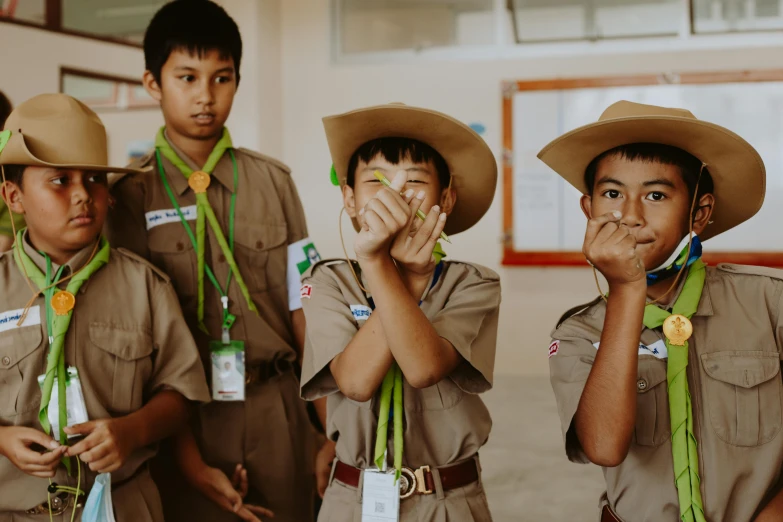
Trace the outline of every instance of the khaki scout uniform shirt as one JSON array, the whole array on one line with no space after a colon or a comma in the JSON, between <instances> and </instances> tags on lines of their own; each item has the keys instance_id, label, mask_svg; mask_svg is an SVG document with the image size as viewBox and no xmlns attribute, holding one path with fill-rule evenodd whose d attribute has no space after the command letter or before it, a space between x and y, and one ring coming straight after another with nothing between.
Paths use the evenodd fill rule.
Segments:
<instances>
[{"instance_id":1,"label":"khaki scout uniform shirt","mask_svg":"<svg viewBox=\"0 0 783 522\"><path fill-rule=\"evenodd\" d=\"M245 402L215 402L202 406L194 430L204 461L232 475L237 462L247 467L251 492L245 501L266 506L275 512L277 521L301 522L312 518L314 435L303 401L298 398L298 380L292 368L297 358L289 308L289 294L287 282L288 245L307 237L304 213L288 168L272 159L244 149L234 149L239 174L235 216L235 259L259 313L250 311L234 278L228 290L229 309L237 318L230 332L232 339L245 341L247 370L258 370L264 377L247 387ZM197 254L165 189L153 154L141 159L141 166L151 165L152 171L123 177L114 183L112 192L117 202L106 223L109 240L149 259L171 277L206 369L211 367L209 341L220 338L223 319L220 295L205 275L205 323L210 335L197 328ZM167 520L235 520L235 516L224 511L177 481L160 480ZM216 165L207 195L227 240L229 236L230 199L233 189L233 165L227 152ZM172 189L195 234L196 198L182 173L161 155L164 171ZM209 224L206 228L205 260L222 286L226 283L229 268ZM183 152L173 148L195 170L199 169Z\"/></svg>"},{"instance_id":2,"label":"khaki scout uniform shirt","mask_svg":"<svg viewBox=\"0 0 783 522\"><path fill-rule=\"evenodd\" d=\"M698 309L692 319L694 333L689 342L689 362L687 373L692 401L694 428L698 446L702 498L707 521L747 522L774 495L780 479L783 462L783 438L781 434L783 389L780 372L780 360L783 343L783 271L764 268L725 264L707 268L707 277ZM604 469L607 490L601 503L608 503L623 520L630 522L679 521L679 510L673 470L665 354L660 352L664 338L660 328L653 330L642 328L638 366L636 427L628 455L620 467ZM569 459L576 462L587 462L571 423L595 357L605 316L605 302L597 300L580 313L565 320L551 334L559 343L550 359L551 381L556 397Z\"/></svg>"},{"instance_id":3,"label":"khaki scout uniform shirt","mask_svg":"<svg viewBox=\"0 0 783 522\"><path fill-rule=\"evenodd\" d=\"M88 415L91 420L124 416L141 409L152 396L163 390L175 390L192 401L209 401L209 394L194 342L180 311L175 293L167 277L133 254L112 249L109 262L87 280L76 295L76 305L66 337L64 351L66 364L78 369ZM49 346L45 304L42 295L36 299L21 327L15 326L32 293L10 251L0 257L0 425L41 428L38 418L41 395L37 377L45 372ZM112 496L118 522L162 522L163 518L158 494L145 464L158 451L156 445L135 450L119 470L112 472ZM28 520L22 512L46 502L49 480L25 475L4 458L0 458L0 522ZM63 277L85 264L94 249L90 245L68 261ZM96 474L81 464L82 490L89 492ZM24 249L45 274L46 260L25 241ZM69 477L61 465L53 482L76 487L76 477ZM29 520L48 520L48 515L29 516Z\"/></svg>"},{"instance_id":4,"label":"khaki scout uniform shirt","mask_svg":"<svg viewBox=\"0 0 783 522\"><path fill-rule=\"evenodd\" d=\"M405 412L403 465L413 468L428 465L434 469L473 458L486 442L491 428L489 412L478 394L490 389L492 384L500 298L499 276L487 268L465 263L444 261L445 265L440 279L424 298L421 307L439 335L452 343L464 360L449 377L426 389L414 389L403 379L403 400ZM309 401L328 395L327 437L336 442L337 458L346 464L359 468L372 467L380 396L362 404L342 396L328 366L332 359L342 352L366 320L369 303L353 276L346 261L321 262L304 275L303 283L311 286L309 299L302 299L308 323L302 378L302 396ZM428 496L416 495L401 502L401 519L409 521L486 521L491 519L481 484L475 483L465 487ZM334 480L327 490L319 520L359 520L361 505L357 492ZM393 455L393 437L389 436L389 456Z\"/></svg>"}]
</instances>

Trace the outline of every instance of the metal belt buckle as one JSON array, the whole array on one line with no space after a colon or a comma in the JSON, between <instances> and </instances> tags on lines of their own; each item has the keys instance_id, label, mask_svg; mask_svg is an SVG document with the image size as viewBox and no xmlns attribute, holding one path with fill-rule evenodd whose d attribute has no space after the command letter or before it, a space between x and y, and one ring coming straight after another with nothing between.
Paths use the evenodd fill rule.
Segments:
<instances>
[{"instance_id":1,"label":"metal belt buckle","mask_svg":"<svg viewBox=\"0 0 783 522\"><path fill-rule=\"evenodd\" d=\"M425 473L430 473L431 469L427 464L415 470L404 466L401 470L400 485L400 496L401 500L407 499L415 494L429 495L435 492L428 488L426 480Z\"/></svg>"},{"instance_id":2,"label":"metal belt buckle","mask_svg":"<svg viewBox=\"0 0 783 522\"><path fill-rule=\"evenodd\" d=\"M41 515L50 513L54 516L62 515L64 513L73 506L74 499L72 494L66 493L63 494L51 496L50 501L47 501L35 507L25 511L25 514L32 515ZM51 502L51 510L50 507L49 502Z\"/></svg>"}]
</instances>

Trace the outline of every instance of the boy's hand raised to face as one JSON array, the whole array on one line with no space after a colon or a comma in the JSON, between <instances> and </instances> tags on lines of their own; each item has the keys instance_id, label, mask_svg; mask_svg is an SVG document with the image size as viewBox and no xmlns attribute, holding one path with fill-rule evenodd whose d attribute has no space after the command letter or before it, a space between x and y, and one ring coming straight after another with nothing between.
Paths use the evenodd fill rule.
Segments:
<instances>
[{"instance_id":1,"label":"boy's hand raised to face","mask_svg":"<svg viewBox=\"0 0 783 522\"><path fill-rule=\"evenodd\" d=\"M439 206L434 206L429 210L426 220L422 222L416 215L425 197L425 193L421 191L410 201L409 206L411 214L407 225L395 238L391 248L391 256L397 263L399 270L410 290L415 294L421 295L436 265L433 251L442 231L445 227L447 215L441 212Z\"/></svg>"},{"instance_id":2,"label":"boy's hand raised to face","mask_svg":"<svg viewBox=\"0 0 783 522\"><path fill-rule=\"evenodd\" d=\"M619 210L589 219L584 242L583 251L589 262L603 274L610 286L633 283L645 280L645 266L636 251L636 239L627 227L620 223L621 215Z\"/></svg>"},{"instance_id":3,"label":"boy's hand raised to face","mask_svg":"<svg viewBox=\"0 0 783 522\"><path fill-rule=\"evenodd\" d=\"M378 191L375 195L359 213L362 223L362 227L355 241L354 248L359 261L373 259L380 255L389 254L391 242L398 233L407 226L411 215L411 211L408 203L413 196L413 190L406 191L404 198L400 193L407 181L407 172L399 171L391 183L391 187L385 187Z\"/></svg>"}]
</instances>

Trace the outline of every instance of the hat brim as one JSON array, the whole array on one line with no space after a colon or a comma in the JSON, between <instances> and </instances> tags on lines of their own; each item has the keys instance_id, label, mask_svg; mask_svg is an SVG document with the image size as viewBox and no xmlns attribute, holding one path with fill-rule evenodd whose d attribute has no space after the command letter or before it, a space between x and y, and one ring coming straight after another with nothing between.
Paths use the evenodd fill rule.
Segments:
<instances>
[{"instance_id":1,"label":"hat brim","mask_svg":"<svg viewBox=\"0 0 783 522\"><path fill-rule=\"evenodd\" d=\"M19 133L13 133L5 147L0 154L0 165L12 165L35 166L63 169L74 169L96 171L114 173L139 173L144 170L115 167L104 165L80 164L71 163L67 164L57 164L44 161L36 157L27 147L23 135Z\"/></svg>"},{"instance_id":2,"label":"hat brim","mask_svg":"<svg viewBox=\"0 0 783 522\"><path fill-rule=\"evenodd\" d=\"M670 116L634 116L589 124L569 132L551 142L538 153L539 158L583 194L588 194L584 178L587 167L597 156L616 147L636 143L655 143L677 147L691 154L706 164L714 183L715 206L713 210L712 222L699 236L705 240L724 232L749 219L758 212L764 202L766 174L763 161L756 150L740 136L718 125L690 118Z\"/></svg>"},{"instance_id":3,"label":"hat brim","mask_svg":"<svg viewBox=\"0 0 783 522\"><path fill-rule=\"evenodd\" d=\"M452 186L457 191L457 202L448 218L444 232L450 235L465 231L477 223L490 207L494 197L497 181L497 161L484 140L468 126L444 114L434 111L402 105L391 104L360 109L343 114L324 118L323 122L332 159L341 187L346 184L348 164L355 151L366 142L380 138L409 138L428 144L442 156L447 164L452 177ZM358 226L354 219L354 227Z\"/></svg>"}]
</instances>

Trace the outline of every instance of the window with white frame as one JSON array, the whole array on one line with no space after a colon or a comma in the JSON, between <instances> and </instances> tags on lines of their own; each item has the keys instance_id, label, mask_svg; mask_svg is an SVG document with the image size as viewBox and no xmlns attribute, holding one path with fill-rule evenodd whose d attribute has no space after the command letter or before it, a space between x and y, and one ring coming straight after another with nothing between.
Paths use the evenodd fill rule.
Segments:
<instances>
[{"instance_id":1,"label":"window with white frame","mask_svg":"<svg viewBox=\"0 0 783 522\"><path fill-rule=\"evenodd\" d=\"M333 13L337 38L335 42L338 54L348 54L408 50L421 50L429 48L469 45L495 44L494 0L333 0Z\"/></svg>"},{"instance_id":2,"label":"window with white frame","mask_svg":"<svg viewBox=\"0 0 783 522\"><path fill-rule=\"evenodd\" d=\"M693 0L693 29L695 33L715 33L736 32L783 29L783 0Z\"/></svg>"},{"instance_id":3,"label":"window with white frame","mask_svg":"<svg viewBox=\"0 0 783 522\"><path fill-rule=\"evenodd\" d=\"M513 20L517 43L533 42L577 40L594 40L612 38L678 35L681 25L683 4L682 0L509 0L509 6L513 13Z\"/></svg>"}]
</instances>

